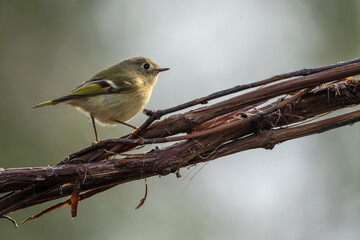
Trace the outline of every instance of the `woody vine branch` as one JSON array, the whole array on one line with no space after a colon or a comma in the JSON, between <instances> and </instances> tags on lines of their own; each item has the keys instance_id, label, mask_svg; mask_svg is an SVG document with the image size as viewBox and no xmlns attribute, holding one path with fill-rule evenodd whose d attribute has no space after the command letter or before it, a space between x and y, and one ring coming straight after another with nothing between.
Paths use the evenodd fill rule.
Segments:
<instances>
[{"instance_id":1,"label":"woody vine branch","mask_svg":"<svg viewBox=\"0 0 360 240\"><path fill-rule=\"evenodd\" d=\"M0 169L0 193L8 193L0 198L0 216L6 216L10 212L52 200L71 195L75 185L79 192L78 200L83 200L122 183L156 175L164 175L177 172L184 167L254 148L272 149L276 144L296 138L319 133L359 121L360 110L315 122L316 117L336 110L358 105L360 101L360 81L350 77L360 74L360 58L346 62L313 69L306 69L276 76L271 78L221 91L168 109L156 111L146 111L150 118L134 133L117 139L109 139L87 147L71 154L54 166L28 168ZM166 142L175 142L170 146L139 154L133 154L129 151L139 146ZM247 92L211 105L203 105L214 99L236 93L245 89L254 89ZM162 120L158 120L163 116L201 103L203 106L185 113L170 116ZM127 152L126 156L118 155ZM63 204L71 204L66 200Z\"/></svg>"}]
</instances>

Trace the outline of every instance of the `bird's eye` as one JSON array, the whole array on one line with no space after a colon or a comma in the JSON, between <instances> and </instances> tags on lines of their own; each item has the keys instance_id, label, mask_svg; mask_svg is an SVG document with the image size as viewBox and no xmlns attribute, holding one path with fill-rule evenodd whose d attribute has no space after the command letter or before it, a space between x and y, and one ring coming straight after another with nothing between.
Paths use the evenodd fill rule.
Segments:
<instances>
[{"instance_id":1,"label":"bird's eye","mask_svg":"<svg viewBox=\"0 0 360 240\"><path fill-rule=\"evenodd\" d=\"M151 66L147 63L143 64L143 66L144 69L149 69L150 67Z\"/></svg>"}]
</instances>

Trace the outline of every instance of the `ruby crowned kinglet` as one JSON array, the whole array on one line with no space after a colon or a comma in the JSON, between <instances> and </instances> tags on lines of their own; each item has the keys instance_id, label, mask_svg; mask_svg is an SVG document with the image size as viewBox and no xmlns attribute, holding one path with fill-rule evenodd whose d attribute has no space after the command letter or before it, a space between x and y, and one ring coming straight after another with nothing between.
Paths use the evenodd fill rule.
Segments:
<instances>
[{"instance_id":1,"label":"ruby crowned kinglet","mask_svg":"<svg viewBox=\"0 0 360 240\"><path fill-rule=\"evenodd\" d=\"M148 102L153 88L157 80L159 73L163 71L169 70L169 68L161 68L154 62L150 59L143 57L134 57L125 60L100 72L93 77L76 88L68 95L50 101L44 102L34 106L34 108L50 105L55 105L62 102L69 104L89 114L91 118L95 133L96 141L99 141L97 135L94 119L103 124L110 125L121 123L134 128L137 128L125 122L133 118Z\"/></svg>"}]
</instances>

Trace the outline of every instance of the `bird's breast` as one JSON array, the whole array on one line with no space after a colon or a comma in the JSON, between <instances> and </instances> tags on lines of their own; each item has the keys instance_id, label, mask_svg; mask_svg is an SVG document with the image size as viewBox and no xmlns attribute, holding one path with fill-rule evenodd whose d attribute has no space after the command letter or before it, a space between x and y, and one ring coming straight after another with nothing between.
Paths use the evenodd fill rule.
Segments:
<instances>
[{"instance_id":1,"label":"bird's breast","mask_svg":"<svg viewBox=\"0 0 360 240\"><path fill-rule=\"evenodd\" d=\"M133 118L146 105L149 100L151 93L151 89L144 89L141 91L136 91L129 93L122 94L118 93L98 95L89 97L74 99L68 102L68 103L89 114L93 117L99 122L107 125L110 124L117 124L116 120L126 122Z\"/></svg>"}]
</instances>

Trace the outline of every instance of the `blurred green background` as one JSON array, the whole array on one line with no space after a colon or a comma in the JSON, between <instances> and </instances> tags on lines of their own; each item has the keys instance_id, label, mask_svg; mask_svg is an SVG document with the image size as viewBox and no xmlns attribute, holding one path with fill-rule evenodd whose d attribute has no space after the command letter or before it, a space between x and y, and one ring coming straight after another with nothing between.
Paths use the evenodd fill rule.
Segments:
<instances>
[{"instance_id":1,"label":"blurred green background","mask_svg":"<svg viewBox=\"0 0 360 240\"><path fill-rule=\"evenodd\" d=\"M94 139L91 123L87 117L69 106L63 105L33 110L30 106L63 95L99 71L126 58L139 55L150 57L163 67L170 67L171 71L161 74L147 108L162 109L236 85L262 79L276 74L304 68L324 65L359 57L360 2L355 0L343 1L339 0L213 1L144 1L80 1L0 0L0 130L1 168L54 165L68 154L88 145ZM178 179L173 175L148 179L149 193L145 205L138 210L133 210L145 192L143 181L127 183L80 203L77 217L72 221L69 208L62 208L15 229L9 221L0 219L0 233L8 239L233 239L360 239L360 193L359 126L355 125L334 131L281 144L271 151L259 150L245 152L210 162L190 181L201 166L182 171L183 178ZM118 127L98 127L100 138L112 138L128 133L128 128ZM47 207L49 203L16 212L11 216L20 221ZM130 124L140 125L146 118L140 113Z\"/></svg>"}]
</instances>

